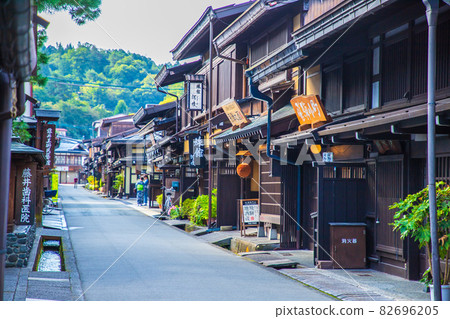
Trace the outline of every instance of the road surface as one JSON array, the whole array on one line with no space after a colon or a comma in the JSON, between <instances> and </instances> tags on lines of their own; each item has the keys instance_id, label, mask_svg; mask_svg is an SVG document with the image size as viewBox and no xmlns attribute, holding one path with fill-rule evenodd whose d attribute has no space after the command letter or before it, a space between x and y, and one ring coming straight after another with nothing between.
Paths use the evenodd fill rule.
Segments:
<instances>
[{"instance_id":1,"label":"road surface","mask_svg":"<svg viewBox=\"0 0 450 319\"><path fill-rule=\"evenodd\" d=\"M81 188L61 185L59 192L66 218L81 280L85 300L139 300L204 301L213 300L218 301L271 300L275 301L286 300L332 300L330 297L280 274L274 270L265 268L224 250L213 246L141 213L119 201L101 198Z\"/></svg>"}]
</instances>

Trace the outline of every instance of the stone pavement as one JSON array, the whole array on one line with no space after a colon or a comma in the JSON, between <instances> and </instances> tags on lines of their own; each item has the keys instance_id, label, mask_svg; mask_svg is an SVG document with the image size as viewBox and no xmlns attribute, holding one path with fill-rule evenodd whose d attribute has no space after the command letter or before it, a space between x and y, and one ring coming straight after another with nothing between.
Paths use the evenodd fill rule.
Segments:
<instances>
[{"instance_id":1,"label":"stone pavement","mask_svg":"<svg viewBox=\"0 0 450 319\"><path fill-rule=\"evenodd\" d=\"M81 284L69 236L68 229L53 229L38 227L36 231L36 237L29 259L27 268L6 268L5 275L5 282L4 301L43 301L47 300L60 301L83 300ZM41 236L52 236L61 237L63 249L65 270L64 272L54 272L34 271L34 266Z\"/></svg>"}]
</instances>

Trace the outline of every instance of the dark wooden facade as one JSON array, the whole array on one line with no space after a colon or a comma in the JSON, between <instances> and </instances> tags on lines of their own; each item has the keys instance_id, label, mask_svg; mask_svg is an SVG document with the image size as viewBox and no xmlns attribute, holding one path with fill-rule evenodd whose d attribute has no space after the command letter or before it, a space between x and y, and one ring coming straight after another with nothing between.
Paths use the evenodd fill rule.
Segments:
<instances>
[{"instance_id":1,"label":"dark wooden facade","mask_svg":"<svg viewBox=\"0 0 450 319\"><path fill-rule=\"evenodd\" d=\"M295 196L297 181L285 174L282 183L284 201L282 211L293 211L296 207L289 199L295 198L300 209L296 216L301 231L296 237L297 229L284 221L281 243L282 247L297 247L315 250L316 261L329 260L330 246L329 222L361 222L366 224L367 240L366 246L368 267L411 279L418 279L420 274L426 269L424 253L419 251L416 243L409 239L401 240L399 234L392 230L393 211L388 208L393 203L426 186L426 143L423 139L426 132L426 114L395 118L396 110L415 107L415 110L426 109L427 69L427 40L425 11L421 3L396 2L362 19L345 33L336 32L306 47L310 56L301 65L308 78L304 80L304 85L299 87L299 93L315 93L321 97L327 111L341 129L328 133L326 129L318 129L315 141L325 151L333 151L333 145L340 145L345 149L333 164L314 166L308 163L303 164L300 170L301 180L300 196ZM450 76L450 11L442 8L438 21L436 96L441 107L440 116L449 118ZM450 181L450 141L448 136L437 137L437 180ZM303 15L303 27L318 22L336 9L326 8L332 1ZM297 146L291 146L289 152L296 155L305 144L301 137ZM372 116L385 118L384 122L363 123ZM351 153L349 148L359 144L362 151ZM437 132L445 134L447 128L437 125ZM324 55L322 49L337 41ZM314 77L308 69L314 61ZM320 2L310 1L310 10ZM307 18L308 14L315 15L316 20ZM399 135L398 127L402 127L403 135ZM351 124L361 124L354 129Z\"/></svg>"}]
</instances>

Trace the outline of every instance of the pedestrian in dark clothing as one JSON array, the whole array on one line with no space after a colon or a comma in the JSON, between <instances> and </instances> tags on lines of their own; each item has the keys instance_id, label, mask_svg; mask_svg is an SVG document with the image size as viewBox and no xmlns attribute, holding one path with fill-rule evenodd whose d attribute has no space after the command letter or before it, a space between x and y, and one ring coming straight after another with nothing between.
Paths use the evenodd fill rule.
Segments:
<instances>
[{"instance_id":1,"label":"pedestrian in dark clothing","mask_svg":"<svg viewBox=\"0 0 450 319\"><path fill-rule=\"evenodd\" d=\"M74 187L76 190L78 182L78 178L74 178Z\"/></svg>"}]
</instances>

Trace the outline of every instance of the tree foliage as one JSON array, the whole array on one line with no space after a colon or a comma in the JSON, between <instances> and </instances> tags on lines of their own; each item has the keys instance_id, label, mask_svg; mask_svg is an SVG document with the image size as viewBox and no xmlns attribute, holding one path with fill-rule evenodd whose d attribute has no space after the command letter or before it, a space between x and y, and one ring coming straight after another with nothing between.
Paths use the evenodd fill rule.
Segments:
<instances>
[{"instance_id":1,"label":"tree foliage","mask_svg":"<svg viewBox=\"0 0 450 319\"><path fill-rule=\"evenodd\" d=\"M25 143L29 141L32 137L31 133L28 131L29 127L27 123L20 119L14 119L12 125L12 135L15 136L19 137L20 141L20 142Z\"/></svg>"},{"instance_id":2,"label":"tree foliage","mask_svg":"<svg viewBox=\"0 0 450 319\"><path fill-rule=\"evenodd\" d=\"M388 208L397 210L395 214L393 223L394 229L400 231L402 240L409 236L419 243L419 248L426 247L429 264L429 269L423 274L426 280L431 273L431 243L430 217L429 206L430 206L428 188L425 188L417 193L408 195L405 199L393 204ZM436 186L437 227L437 234L439 242L439 255L441 259L445 260L445 268L441 272L442 284L448 284L450 279L450 266L449 262L450 254L450 187L443 182L438 182Z\"/></svg>"},{"instance_id":3,"label":"tree foliage","mask_svg":"<svg viewBox=\"0 0 450 319\"><path fill-rule=\"evenodd\" d=\"M39 12L46 12L51 13L63 11L67 11L70 15L73 21L80 25L84 24L88 21L94 20L100 16L101 10L100 11L101 0L37 0L35 2L37 6Z\"/></svg>"},{"instance_id":4,"label":"tree foliage","mask_svg":"<svg viewBox=\"0 0 450 319\"><path fill-rule=\"evenodd\" d=\"M114 111L114 115L123 114L128 114L128 107L125 102L124 100L119 100L119 101L116 106Z\"/></svg>"},{"instance_id":5,"label":"tree foliage","mask_svg":"<svg viewBox=\"0 0 450 319\"><path fill-rule=\"evenodd\" d=\"M60 45L44 47L41 51L48 56L48 64L42 66L41 70L42 76L49 79L45 86L35 86L34 91L35 96L42 104L44 108L57 109L63 112L57 125L66 128L70 136L77 138L89 138L92 121L116 114L116 108L121 100L126 105L126 109L118 113L133 113L146 104L159 104L165 97L164 93L157 92L153 79L160 69L153 60L141 55L120 50L102 50L88 43L76 46L70 45L65 46ZM181 83L167 88L169 92L181 95L183 87ZM76 118L70 113L71 107L80 117Z\"/></svg>"}]
</instances>

